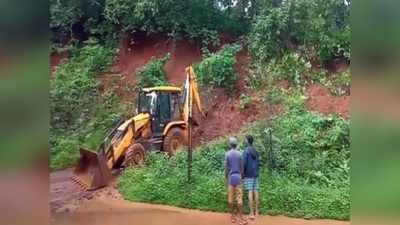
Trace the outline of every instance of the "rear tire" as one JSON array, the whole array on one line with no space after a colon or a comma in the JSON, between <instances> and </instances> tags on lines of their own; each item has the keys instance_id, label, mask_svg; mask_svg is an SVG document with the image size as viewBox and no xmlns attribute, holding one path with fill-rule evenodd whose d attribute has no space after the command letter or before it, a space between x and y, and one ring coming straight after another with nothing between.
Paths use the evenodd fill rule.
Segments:
<instances>
[{"instance_id":1,"label":"rear tire","mask_svg":"<svg viewBox=\"0 0 400 225\"><path fill-rule=\"evenodd\" d=\"M184 130L183 129L178 127L174 127L168 132L164 139L163 148L164 151L168 153L169 156L172 156L176 154L176 151L186 145L187 145L187 137Z\"/></svg>"},{"instance_id":2,"label":"rear tire","mask_svg":"<svg viewBox=\"0 0 400 225\"><path fill-rule=\"evenodd\" d=\"M139 166L144 164L146 156L146 153L144 148L142 144L138 143L134 143L136 144L131 144L126 151L125 155L124 166L127 167Z\"/></svg>"}]
</instances>

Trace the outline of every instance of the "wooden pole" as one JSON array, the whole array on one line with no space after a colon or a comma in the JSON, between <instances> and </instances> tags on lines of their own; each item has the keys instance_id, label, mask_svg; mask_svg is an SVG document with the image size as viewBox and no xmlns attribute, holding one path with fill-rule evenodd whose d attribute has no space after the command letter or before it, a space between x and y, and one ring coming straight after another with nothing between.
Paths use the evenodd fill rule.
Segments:
<instances>
[{"instance_id":1,"label":"wooden pole","mask_svg":"<svg viewBox=\"0 0 400 225\"><path fill-rule=\"evenodd\" d=\"M189 108L188 109L188 159L187 157L188 165L188 172L187 176L188 180L188 185L189 203L191 207L192 201L191 202L192 183L192 130L191 132L192 124L192 97L191 95L192 87L190 87L191 81L191 77L189 74L189 79L188 98L189 102L188 103Z\"/></svg>"}]
</instances>

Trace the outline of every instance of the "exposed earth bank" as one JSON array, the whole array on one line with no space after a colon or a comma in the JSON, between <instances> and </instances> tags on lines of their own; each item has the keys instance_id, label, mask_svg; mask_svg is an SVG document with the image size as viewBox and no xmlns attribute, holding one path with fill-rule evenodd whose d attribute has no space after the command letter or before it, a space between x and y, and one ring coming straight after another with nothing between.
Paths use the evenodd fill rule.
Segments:
<instances>
[{"instance_id":1,"label":"exposed earth bank","mask_svg":"<svg viewBox=\"0 0 400 225\"><path fill-rule=\"evenodd\" d=\"M326 115L334 112L347 119L350 117L350 96L333 96L327 88L317 83L308 87L307 90L308 99L306 104L308 109L312 111L316 111Z\"/></svg>"},{"instance_id":2,"label":"exposed earth bank","mask_svg":"<svg viewBox=\"0 0 400 225\"><path fill-rule=\"evenodd\" d=\"M185 68L190 65L201 61L202 57L200 45L198 43L184 39L178 40L174 40L163 35L153 35L147 36L141 33L133 35L125 35L121 40L118 47L119 50L114 64L107 72L100 76L102 88L106 89L111 88L115 91L126 101L130 102L137 97L137 93L133 91L128 91L127 86L135 86L138 80L136 75L136 71L145 65L154 57L162 57L169 53L170 59L165 66L168 81L173 85L177 86L181 86L185 79ZM265 105L259 97L255 96L255 93L247 88L246 81L249 74L250 57L246 47L236 55L237 62L235 66L235 70L239 76L236 85L236 90L228 94L219 88L213 90L207 93L204 89L200 94L202 97L204 110L207 114L207 118L202 118L196 117L199 122L199 126L195 128L193 138L193 144L197 146L204 142L208 142L222 136L237 133L247 124L267 116L269 114L274 114L273 110L267 110ZM308 109L325 114L336 113L346 118L349 118L350 105L350 96L335 97L330 94L329 90L321 85L313 84L307 88L308 99L307 104ZM54 71L57 65L62 62L68 57L68 53L52 54L50 58L52 71ZM243 109L240 104L240 95L252 96L251 104ZM234 39L226 35L221 35L221 44L226 44L234 42ZM334 71L338 70L336 64L334 63L335 68L330 70Z\"/></svg>"}]
</instances>

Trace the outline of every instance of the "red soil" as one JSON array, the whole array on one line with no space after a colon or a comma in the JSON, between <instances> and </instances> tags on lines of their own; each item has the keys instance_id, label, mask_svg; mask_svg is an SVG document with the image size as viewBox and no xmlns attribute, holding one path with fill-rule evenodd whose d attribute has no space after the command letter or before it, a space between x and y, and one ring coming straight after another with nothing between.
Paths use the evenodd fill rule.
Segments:
<instances>
[{"instance_id":1,"label":"red soil","mask_svg":"<svg viewBox=\"0 0 400 225\"><path fill-rule=\"evenodd\" d=\"M133 37L126 37L121 42L120 51L117 58L117 62L112 68L111 72L122 74L120 78L104 75L102 78L102 82L105 87L116 86L124 87L128 84L135 85L137 77L135 75L136 70L142 67L153 57L162 57L169 52L171 56L165 67L167 75L168 81L174 85L180 86L183 83L186 76L184 70L188 66L194 63L201 61L201 54L200 47L195 43L184 40L186 39L174 41L164 36L137 36ZM237 61L235 68L239 76L238 81L236 85L239 90L235 96L228 96L222 89L214 90L208 99L203 96L204 111L207 112L207 117L202 119L198 119L200 126L194 129L193 142L196 147L199 143L209 141L221 136L238 132L246 124L256 120L265 114L266 110L259 102L255 101L248 107L244 109L240 109L240 102L239 93L246 93L246 85L245 78L248 74L247 67L249 63L249 57L247 49L243 49L236 57ZM221 37L221 43L231 43L232 39L225 35ZM120 91L116 91L123 95L124 90Z\"/></svg>"},{"instance_id":2,"label":"red soil","mask_svg":"<svg viewBox=\"0 0 400 225\"><path fill-rule=\"evenodd\" d=\"M201 52L199 44L183 39L174 41L166 36L160 35L147 36L144 34L136 34L133 36L125 36L121 41L116 62L109 72L105 74L100 78L104 90L111 88L126 100L129 101L137 97L137 93L132 91L136 84L137 80L136 71L145 65L153 57L163 57L169 52L171 57L165 67L167 75L168 81L174 85L180 86L184 82L185 76L184 69L188 66L201 60ZM205 92L201 93L205 112L207 112L207 117L199 120L200 126L194 129L194 145L209 141L221 136L236 133L246 124L266 116L268 110L272 115L283 110L279 108L267 110L260 100L253 100L251 105L244 109L240 109L240 94L244 94L255 97L247 88L246 79L248 75L248 67L250 60L249 54L246 47L236 55L237 63L234 68L239 76L236 86L238 90L232 96L228 96L222 89L213 90L209 97L205 97ZM328 90L320 85L314 84L307 89L307 93L309 97L307 104L308 108L325 114L335 112L347 118L349 117L350 100L349 96L339 97L332 96ZM69 55L65 53L51 55L51 63L52 69ZM228 35L221 35L221 44L231 43L235 40ZM340 70L342 63L335 62L336 67L331 70Z\"/></svg>"},{"instance_id":3,"label":"red soil","mask_svg":"<svg viewBox=\"0 0 400 225\"><path fill-rule=\"evenodd\" d=\"M310 110L319 112L325 115L331 114L332 113L336 113L346 118L350 118L350 96L343 96L339 97L333 96L327 88L319 84L312 84L307 89L307 96L308 94L307 106Z\"/></svg>"},{"instance_id":4,"label":"red soil","mask_svg":"<svg viewBox=\"0 0 400 225\"><path fill-rule=\"evenodd\" d=\"M248 67L250 63L250 56L248 51L247 48L243 48L236 56L236 59L235 70L239 77L236 86L240 92L244 92L246 90L247 82L246 84L246 79L249 73L248 68Z\"/></svg>"},{"instance_id":5,"label":"red soil","mask_svg":"<svg viewBox=\"0 0 400 225\"><path fill-rule=\"evenodd\" d=\"M57 53L51 53L50 58L50 65L51 73L53 73L58 65L68 58L69 54L66 50L65 52Z\"/></svg>"},{"instance_id":6,"label":"red soil","mask_svg":"<svg viewBox=\"0 0 400 225\"><path fill-rule=\"evenodd\" d=\"M263 104L256 100L253 101L250 106L243 109L240 108L240 100L239 96L233 96L233 97L226 95L222 89L219 89L214 91L210 98L207 99L204 106L207 116L206 118L200 120L199 126L194 128L193 137L193 142L194 146L197 146L203 142L207 142L222 136L239 132L247 123L253 122L265 116L266 114L266 109Z\"/></svg>"},{"instance_id":7,"label":"red soil","mask_svg":"<svg viewBox=\"0 0 400 225\"><path fill-rule=\"evenodd\" d=\"M264 104L253 94L248 92L246 85L246 77L248 74L248 67L250 59L247 49L244 49L238 53L236 57L237 62L235 66L235 70L239 77L239 78L236 84L237 89L232 96L227 95L223 89L217 89L213 91L208 98L202 97L205 101L204 106L207 116L205 119L201 120L200 125L194 129L193 140L194 146L197 146L203 142L207 142L209 141L225 135L234 134L238 132L247 124L255 121L266 116L267 112ZM240 94L245 94L252 97L252 101L250 105L242 110L240 107Z\"/></svg>"},{"instance_id":8,"label":"red soil","mask_svg":"<svg viewBox=\"0 0 400 225\"><path fill-rule=\"evenodd\" d=\"M126 37L121 40L120 51L117 58L117 62L112 69L112 71L123 74L126 78L126 82L133 84L136 82L135 72L142 67L154 57L162 57L169 53L171 57L165 67L169 82L175 85L182 85L185 78L184 69L191 64L201 60L201 52L199 46L184 39L173 41L173 40L161 35L155 36L156 35L150 36L137 35L134 37Z\"/></svg>"}]
</instances>

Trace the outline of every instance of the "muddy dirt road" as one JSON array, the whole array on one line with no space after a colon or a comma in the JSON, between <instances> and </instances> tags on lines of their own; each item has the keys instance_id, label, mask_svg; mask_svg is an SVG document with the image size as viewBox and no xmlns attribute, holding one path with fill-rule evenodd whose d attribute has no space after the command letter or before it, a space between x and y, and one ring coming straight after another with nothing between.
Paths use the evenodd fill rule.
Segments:
<instances>
[{"instance_id":1,"label":"muddy dirt road","mask_svg":"<svg viewBox=\"0 0 400 225\"><path fill-rule=\"evenodd\" d=\"M85 202L75 213L59 213L55 215L51 222L52 225L76 225L80 224L91 225L175 225L211 225L215 224L222 225L230 225L229 215L224 213L203 212L201 211L184 209L166 206L137 203L132 203L122 200L111 200L104 198ZM326 220L307 220L290 218L282 216L260 216L256 221L252 221L248 224L281 225L349 225L349 222Z\"/></svg>"},{"instance_id":2,"label":"muddy dirt road","mask_svg":"<svg viewBox=\"0 0 400 225\"><path fill-rule=\"evenodd\" d=\"M54 172L50 174L50 206L51 212L50 225L77 225L81 224L88 225L187 225L209 225L216 224L221 225L230 225L229 215L224 213L203 212L203 211L184 209L168 206L139 203L134 203L123 200L116 188L115 180L111 186L92 192L85 192L76 184L70 179L72 175L72 170L68 169L63 171ZM280 216L261 216L254 222L248 224L281 225L349 225L349 222L329 220L311 220L297 219Z\"/></svg>"},{"instance_id":3,"label":"muddy dirt road","mask_svg":"<svg viewBox=\"0 0 400 225\"><path fill-rule=\"evenodd\" d=\"M85 191L76 183L71 179L73 175L73 169L68 169L60 171L50 173L50 194L49 192L50 200L50 211L52 214L56 213L69 212L73 212L77 210L85 201L88 201L106 197L110 199L122 199L117 190L116 185L116 180L117 176L115 176L110 185L104 188L94 191Z\"/></svg>"}]
</instances>

